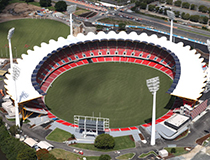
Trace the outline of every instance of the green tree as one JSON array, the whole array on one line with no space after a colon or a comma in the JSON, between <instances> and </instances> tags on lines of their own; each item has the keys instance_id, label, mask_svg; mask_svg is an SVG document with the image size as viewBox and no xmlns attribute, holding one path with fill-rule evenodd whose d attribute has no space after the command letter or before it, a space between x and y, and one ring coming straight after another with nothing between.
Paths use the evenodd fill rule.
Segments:
<instances>
[{"instance_id":1,"label":"green tree","mask_svg":"<svg viewBox=\"0 0 210 160\"><path fill-rule=\"evenodd\" d=\"M174 3L175 6L180 7L181 7L182 1L180 0L176 1Z\"/></svg>"},{"instance_id":2,"label":"green tree","mask_svg":"<svg viewBox=\"0 0 210 160\"><path fill-rule=\"evenodd\" d=\"M147 5L146 3L140 3L140 7L139 5L140 9L146 9Z\"/></svg>"},{"instance_id":3,"label":"green tree","mask_svg":"<svg viewBox=\"0 0 210 160\"><path fill-rule=\"evenodd\" d=\"M159 10L160 15L161 14L163 13L163 9L161 7Z\"/></svg>"},{"instance_id":4,"label":"green tree","mask_svg":"<svg viewBox=\"0 0 210 160\"><path fill-rule=\"evenodd\" d=\"M0 118L0 126L4 125L4 122L1 116Z\"/></svg>"},{"instance_id":5,"label":"green tree","mask_svg":"<svg viewBox=\"0 0 210 160\"><path fill-rule=\"evenodd\" d=\"M173 3L173 0L166 0L166 3L170 5L174 4Z\"/></svg>"},{"instance_id":6,"label":"green tree","mask_svg":"<svg viewBox=\"0 0 210 160\"><path fill-rule=\"evenodd\" d=\"M9 3L9 1L7 0L0 0L0 14Z\"/></svg>"},{"instance_id":7,"label":"green tree","mask_svg":"<svg viewBox=\"0 0 210 160\"><path fill-rule=\"evenodd\" d=\"M202 5L200 5L198 9L199 11L200 12L205 13L209 10L208 9L206 6Z\"/></svg>"},{"instance_id":8,"label":"green tree","mask_svg":"<svg viewBox=\"0 0 210 160\"><path fill-rule=\"evenodd\" d=\"M175 17L179 18L178 17L180 16L180 12L178 11L173 11L175 15Z\"/></svg>"},{"instance_id":9,"label":"green tree","mask_svg":"<svg viewBox=\"0 0 210 160\"><path fill-rule=\"evenodd\" d=\"M149 5L148 8L149 11L154 11L155 9L155 5Z\"/></svg>"},{"instance_id":10,"label":"green tree","mask_svg":"<svg viewBox=\"0 0 210 160\"><path fill-rule=\"evenodd\" d=\"M184 8L189 9L190 5L191 4L187 2L183 2L182 4L182 8Z\"/></svg>"},{"instance_id":11,"label":"green tree","mask_svg":"<svg viewBox=\"0 0 210 160\"><path fill-rule=\"evenodd\" d=\"M199 21L200 23L207 24L208 22L208 17L206 16L200 16Z\"/></svg>"},{"instance_id":12,"label":"green tree","mask_svg":"<svg viewBox=\"0 0 210 160\"><path fill-rule=\"evenodd\" d=\"M67 7L67 5L65 1L58 1L55 5L55 10L58 11L63 12L61 11L66 11Z\"/></svg>"},{"instance_id":13,"label":"green tree","mask_svg":"<svg viewBox=\"0 0 210 160\"><path fill-rule=\"evenodd\" d=\"M125 30L126 24L124 23L119 23L119 29L120 31Z\"/></svg>"},{"instance_id":14,"label":"green tree","mask_svg":"<svg viewBox=\"0 0 210 160\"><path fill-rule=\"evenodd\" d=\"M191 4L190 9L191 10L196 10L196 5L195 4Z\"/></svg>"},{"instance_id":15,"label":"green tree","mask_svg":"<svg viewBox=\"0 0 210 160\"><path fill-rule=\"evenodd\" d=\"M155 8L155 12L158 12L160 8L161 7L157 6Z\"/></svg>"},{"instance_id":16,"label":"green tree","mask_svg":"<svg viewBox=\"0 0 210 160\"><path fill-rule=\"evenodd\" d=\"M15 125L11 126L9 130L12 136L14 136L19 133L19 127Z\"/></svg>"},{"instance_id":17,"label":"green tree","mask_svg":"<svg viewBox=\"0 0 210 160\"><path fill-rule=\"evenodd\" d=\"M190 16L190 14L188 13L184 15L183 18L185 20L189 20Z\"/></svg>"},{"instance_id":18,"label":"green tree","mask_svg":"<svg viewBox=\"0 0 210 160\"><path fill-rule=\"evenodd\" d=\"M172 148L171 151L171 153L176 153L176 148Z\"/></svg>"},{"instance_id":19,"label":"green tree","mask_svg":"<svg viewBox=\"0 0 210 160\"><path fill-rule=\"evenodd\" d=\"M47 7L51 6L51 0L40 0L40 2L39 2L41 7Z\"/></svg>"},{"instance_id":20,"label":"green tree","mask_svg":"<svg viewBox=\"0 0 210 160\"><path fill-rule=\"evenodd\" d=\"M101 149L113 149L115 145L115 141L113 137L108 134L101 134L97 136L94 143L94 146Z\"/></svg>"},{"instance_id":21,"label":"green tree","mask_svg":"<svg viewBox=\"0 0 210 160\"><path fill-rule=\"evenodd\" d=\"M198 15L191 15L190 17L190 21L197 22L199 21L200 16Z\"/></svg>"},{"instance_id":22,"label":"green tree","mask_svg":"<svg viewBox=\"0 0 210 160\"><path fill-rule=\"evenodd\" d=\"M37 159L36 154L34 149L30 148L27 148L18 153L17 158L17 160L36 160Z\"/></svg>"},{"instance_id":23,"label":"green tree","mask_svg":"<svg viewBox=\"0 0 210 160\"><path fill-rule=\"evenodd\" d=\"M182 12L181 15L182 20L185 15L185 12Z\"/></svg>"},{"instance_id":24,"label":"green tree","mask_svg":"<svg viewBox=\"0 0 210 160\"><path fill-rule=\"evenodd\" d=\"M110 156L106 154L104 155L102 154L99 158L99 160L111 160L111 157Z\"/></svg>"}]
</instances>

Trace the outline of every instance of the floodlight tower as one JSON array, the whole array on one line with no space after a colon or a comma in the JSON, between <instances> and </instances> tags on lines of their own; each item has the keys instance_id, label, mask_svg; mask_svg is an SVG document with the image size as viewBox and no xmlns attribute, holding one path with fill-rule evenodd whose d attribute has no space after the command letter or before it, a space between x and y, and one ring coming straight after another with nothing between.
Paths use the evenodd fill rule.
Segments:
<instances>
[{"instance_id":1,"label":"floodlight tower","mask_svg":"<svg viewBox=\"0 0 210 160\"><path fill-rule=\"evenodd\" d=\"M14 81L15 91L14 104L15 102L15 112L16 122L16 126L19 126L20 128L19 110L17 100L17 94L16 85L16 81L20 73L19 68L18 70L16 66L15 69L13 63L12 51L11 40L12 36L14 33L15 28L14 27L9 30L7 38L9 43L9 50L10 60L10 64L11 74Z\"/></svg>"},{"instance_id":2,"label":"floodlight tower","mask_svg":"<svg viewBox=\"0 0 210 160\"><path fill-rule=\"evenodd\" d=\"M209 58L208 69L207 72L208 70L207 79L206 91L207 93L210 89L210 41L208 38L207 41L207 45L209 53Z\"/></svg>"},{"instance_id":3,"label":"floodlight tower","mask_svg":"<svg viewBox=\"0 0 210 160\"><path fill-rule=\"evenodd\" d=\"M170 42L172 42L173 30L173 20L175 19L175 15L173 11L167 10L167 15L171 21L170 34Z\"/></svg>"},{"instance_id":4,"label":"floodlight tower","mask_svg":"<svg viewBox=\"0 0 210 160\"><path fill-rule=\"evenodd\" d=\"M67 11L70 15L70 21L69 19L70 25L70 35L73 35L73 28L72 17L72 13L75 12L77 6L76 5L72 5L67 7Z\"/></svg>"},{"instance_id":5,"label":"floodlight tower","mask_svg":"<svg viewBox=\"0 0 210 160\"><path fill-rule=\"evenodd\" d=\"M149 90L153 95L153 102L152 117L152 122L151 137L151 143L149 144L154 145L155 145L155 128L156 112L156 93L159 89L159 78L158 76L147 80L146 79L147 86Z\"/></svg>"}]
</instances>

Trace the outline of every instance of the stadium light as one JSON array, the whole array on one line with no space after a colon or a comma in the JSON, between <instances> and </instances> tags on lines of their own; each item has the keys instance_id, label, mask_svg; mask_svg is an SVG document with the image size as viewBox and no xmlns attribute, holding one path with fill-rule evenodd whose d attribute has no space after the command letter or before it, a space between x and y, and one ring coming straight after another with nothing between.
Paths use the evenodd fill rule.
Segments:
<instances>
[{"instance_id":1,"label":"stadium light","mask_svg":"<svg viewBox=\"0 0 210 160\"><path fill-rule=\"evenodd\" d=\"M146 83L149 90L153 95L153 102L152 117L152 122L151 137L151 143L149 144L154 145L155 145L155 128L156 112L156 93L159 89L159 78L158 76L147 80L146 79Z\"/></svg>"},{"instance_id":2,"label":"stadium light","mask_svg":"<svg viewBox=\"0 0 210 160\"><path fill-rule=\"evenodd\" d=\"M173 11L167 10L167 15L171 21L170 34L170 42L172 42L173 30L173 20L175 19L175 15Z\"/></svg>"},{"instance_id":3,"label":"stadium light","mask_svg":"<svg viewBox=\"0 0 210 160\"><path fill-rule=\"evenodd\" d=\"M14 81L15 91L14 104L15 102L15 112L16 122L16 126L19 126L20 128L19 110L17 101L17 97L16 82L17 78L19 77L20 71L16 66L13 66L12 48L11 44L11 40L12 36L14 33L15 28L14 27L9 30L7 38L9 43L9 50L10 60L10 64L11 74Z\"/></svg>"},{"instance_id":4,"label":"stadium light","mask_svg":"<svg viewBox=\"0 0 210 160\"><path fill-rule=\"evenodd\" d=\"M72 17L72 13L75 12L77 6L76 5L72 5L67 7L67 11L70 15L70 21L69 19L70 25L70 35L73 35L73 28Z\"/></svg>"}]
</instances>

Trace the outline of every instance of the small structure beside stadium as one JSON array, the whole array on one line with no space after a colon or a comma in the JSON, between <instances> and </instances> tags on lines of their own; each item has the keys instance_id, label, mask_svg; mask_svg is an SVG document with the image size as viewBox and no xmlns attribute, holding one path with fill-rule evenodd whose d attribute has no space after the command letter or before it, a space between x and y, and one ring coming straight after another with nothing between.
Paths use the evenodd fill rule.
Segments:
<instances>
[{"instance_id":1,"label":"small structure beside stadium","mask_svg":"<svg viewBox=\"0 0 210 160\"><path fill-rule=\"evenodd\" d=\"M109 129L109 118L96 117L92 116L87 116L75 115L74 118L74 124L78 125L79 129L81 130L84 137L88 136L86 135L91 135L96 136L100 133L98 132L104 132Z\"/></svg>"}]
</instances>

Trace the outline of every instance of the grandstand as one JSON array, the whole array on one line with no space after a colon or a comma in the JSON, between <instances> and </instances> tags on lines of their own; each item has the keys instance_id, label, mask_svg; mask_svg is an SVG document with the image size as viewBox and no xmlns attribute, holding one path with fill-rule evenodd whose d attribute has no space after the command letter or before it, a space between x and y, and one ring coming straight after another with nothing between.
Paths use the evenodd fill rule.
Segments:
<instances>
[{"instance_id":1,"label":"grandstand","mask_svg":"<svg viewBox=\"0 0 210 160\"><path fill-rule=\"evenodd\" d=\"M58 41L50 40L48 44L42 42L41 47L35 46L33 51L29 50L27 55L23 54L21 59L17 59L18 65L21 69L21 73L17 82L17 93L19 96L18 100L19 104L23 104L27 102L27 108L43 108L43 104L38 106L32 105L32 102L45 97L47 91L57 77L58 77L67 71L76 67L87 65L91 63L114 62L122 62L139 64L153 68L167 75L173 82L167 93L174 96L182 98L193 104L199 100L204 90L206 78L206 73L202 71L203 60L195 50L190 50L189 46L184 47L182 42L177 44L167 41L166 37L159 38L155 35L149 36L144 33L138 36L135 32L128 34L124 32L116 33L112 31L107 34L100 32L96 35L90 32L87 36L80 34L76 37L70 36L66 39L60 37ZM7 80L5 80L7 92L13 98L15 93L12 78L10 74L7 74ZM51 118L57 118L53 115L46 109L47 112ZM69 123L69 126L76 126L73 124ZM201 110L205 109L206 105ZM192 114L194 116L193 111Z\"/></svg>"}]
</instances>

